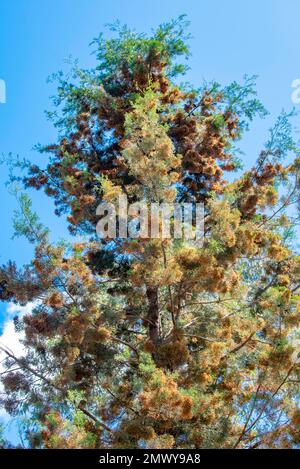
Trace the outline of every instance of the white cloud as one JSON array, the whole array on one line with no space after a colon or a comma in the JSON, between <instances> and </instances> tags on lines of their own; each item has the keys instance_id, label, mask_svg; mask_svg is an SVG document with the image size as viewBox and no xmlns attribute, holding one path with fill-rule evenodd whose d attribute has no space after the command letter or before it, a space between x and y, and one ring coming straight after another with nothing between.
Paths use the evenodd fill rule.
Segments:
<instances>
[{"instance_id":1,"label":"white cloud","mask_svg":"<svg viewBox=\"0 0 300 469\"><path fill-rule=\"evenodd\" d=\"M14 323L12 319L5 323L2 335L0 337L0 345L4 346L14 353L17 356L21 356L24 351L24 346L20 343L20 339L22 339L23 334L15 332ZM0 416L2 420L7 421L11 418L10 417L3 408L0 407ZM2 361L6 358L6 354L0 350L0 373L4 371L3 363ZM2 392L2 386L0 383L0 392Z\"/></svg>"},{"instance_id":2,"label":"white cloud","mask_svg":"<svg viewBox=\"0 0 300 469\"><path fill-rule=\"evenodd\" d=\"M23 337L23 333L18 333L15 331L13 319L9 320L5 323L2 335L0 337L0 345L2 345L12 351L17 357L23 354L24 348L20 341ZM4 353L0 351L0 360L4 359L5 354Z\"/></svg>"},{"instance_id":3,"label":"white cloud","mask_svg":"<svg viewBox=\"0 0 300 469\"><path fill-rule=\"evenodd\" d=\"M15 331L13 318L17 315L21 317L32 312L33 308L37 305L37 302L31 302L24 306L23 306L12 303L8 304L6 311L4 314L5 320L2 333L0 337L0 345L5 347L14 353L15 356L19 357L23 355L25 351L23 344L20 342L25 335L21 332L19 333ZM6 422L10 420L10 416L0 406L0 416L1 420ZM6 357L6 354L0 350L0 374L4 369L3 365L3 361ZM2 391L2 387L0 385L0 392Z\"/></svg>"},{"instance_id":4,"label":"white cloud","mask_svg":"<svg viewBox=\"0 0 300 469\"><path fill-rule=\"evenodd\" d=\"M31 313L33 309L39 302L30 302L24 306L19 305L14 303L9 303L6 310L4 314L4 324L2 333L0 337L0 344L8 348L17 356L21 356L24 350L23 345L19 342L23 337L23 333L17 333L14 328L14 324L13 319L15 316L22 317L27 314ZM0 361L4 358L5 354L0 351Z\"/></svg>"},{"instance_id":5,"label":"white cloud","mask_svg":"<svg viewBox=\"0 0 300 469\"><path fill-rule=\"evenodd\" d=\"M9 303L6 310L6 314L8 317L12 317L16 315L17 315L21 317L32 312L33 308L37 306L38 302L30 302L23 306L13 303Z\"/></svg>"}]
</instances>

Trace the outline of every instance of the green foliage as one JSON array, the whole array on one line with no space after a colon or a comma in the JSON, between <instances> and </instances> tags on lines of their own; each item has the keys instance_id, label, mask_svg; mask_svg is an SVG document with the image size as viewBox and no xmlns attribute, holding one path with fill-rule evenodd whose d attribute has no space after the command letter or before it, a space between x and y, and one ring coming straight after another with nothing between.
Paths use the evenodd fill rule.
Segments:
<instances>
[{"instance_id":1,"label":"green foliage","mask_svg":"<svg viewBox=\"0 0 300 469\"><path fill-rule=\"evenodd\" d=\"M140 359L139 366L140 371L145 375L149 377L155 372L156 368L156 366L153 360L153 359L149 353L142 352L140 355Z\"/></svg>"},{"instance_id":2,"label":"green foliage","mask_svg":"<svg viewBox=\"0 0 300 469\"><path fill-rule=\"evenodd\" d=\"M248 129L248 125L247 121L252 121L257 114L260 117L265 117L268 113L262 104L257 98L256 83L257 75L250 76L244 75L244 84L240 84L235 81L233 82L222 90L227 102L228 109L238 115L240 119L239 124L241 129Z\"/></svg>"},{"instance_id":3,"label":"green foliage","mask_svg":"<svg viewBox=\"0 0 300 469\"><path fill-rule=\"evenodd\" d=\"M39 220L39 217L36 212L32 211L32 202L28 194L19 192L18 188L14 187L11 187L11 191L15 196L19 205L19 209L15 210L13 220L14 233L14 237L24 236L32 243L39 241L45 241L48 235L48 231Z\"/></svg>"},{"instance_id":4,"label":"green foliage","mask_svg":"<svg viewBox=\"0 0 300 469\"><path fill-rule=\"evenodd\" d=\"M299 153L299 142L296 142L293 135L294 131L291 119L297 115L294 109L290 112L282 111L278 117L273 127L269 130L270 134L270 139L266 142L265 146L267 154L270 154L274 156L276 161L282 160L288 157L289 152L295 153Z\"/></svg>"},{"instance_id":5,"label":"green foliage","mask_svg":"<svg viewBox=\"0 0 300 469\"><path fill-rule=\"evenodd\" d=\"M189 23L186 19L185 15L181 15L177 19L170 22L162 24L154 33L152 37L149 37L145 34L139 34L133 31L126 26L122 26L119 21L109 26L109 30L117 34L117 37L104 40L103 33L91 43L97 47L96 53L99 64L97 68L100 73L101 79L107 81L117 70L121 62L124 63L131 69L135 67L139 59L152 54L154 57L158 52L168 64L170 76L175 76L184 72L187 68L178 64L174 65L174 59L181 56L185 57L189 57L189 49L186 42L191 36L185 32Z\"/></svg>"}]
</instances>

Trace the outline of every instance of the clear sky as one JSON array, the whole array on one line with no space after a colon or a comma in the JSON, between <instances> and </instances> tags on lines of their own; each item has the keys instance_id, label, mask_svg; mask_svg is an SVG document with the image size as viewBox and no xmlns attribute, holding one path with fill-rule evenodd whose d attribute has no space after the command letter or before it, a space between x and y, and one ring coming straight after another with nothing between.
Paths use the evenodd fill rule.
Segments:
<instances>
[{"instance_id":1,"label":"clear sky","mask_svg":"<svg viewBox=\"0 0 300 469\"><path fill-rule=\"evenodd\" d=\"M300 77L299 51L300 47L300 0L292 0L116 0L0 0L0 79L5 80L7 92L7 103L0 105L0 154L10 152L35 160L46 157L37 155L31 148L37 143L49 143L55 140L55 131L46 119L44 111L50 107L49 97L54 91L54 87L46 82L47 76L60 69L68 69L65 60L71 55L79 60L81 67L93 66L95 59L88 44L104 29L104 25L118 19L140 32L148 32L159 24L186 12L191 23L191 70L186 78L198 87L204 80L216 80L224 84L234 80L240 81L245 73L259 75L257 87L259 97L271 114L264 122L255 121L241 146L246 153L245 162L247 166L253 162L267 136L266 132L282 109L290 110L293 105L291 98L291 82ZM0 166L0 215L1 219L0 240L0 264L11 258L21 263L29 261L32 250L25 240L11 240L13 210L16 206L14 199L8 194L5 185L8 173ZM34 207L39 213L43 222L51 228L53 240L65 234L65 220L54 217L52 203L41 193L32 193ZM0 328L10 317L3 304L0 308Z\"/></svg>"}]
</instances>

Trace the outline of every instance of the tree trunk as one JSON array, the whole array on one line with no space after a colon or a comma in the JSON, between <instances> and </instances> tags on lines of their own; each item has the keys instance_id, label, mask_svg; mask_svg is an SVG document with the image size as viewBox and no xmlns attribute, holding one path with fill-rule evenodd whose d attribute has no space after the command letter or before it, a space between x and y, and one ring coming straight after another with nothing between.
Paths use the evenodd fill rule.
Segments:
<instances>
[{"instance_id":1,"label":"tree trunk","mask_svg":"<svg viewBox=\"0 0 300 469\"><path fill-rule=\"evenodd\" d=\"M153 344L158 344L159 340L159 316L158 293L158 287L148 287L146 292L148 300L148 309L149 331L149 336Z\"/></svg>"}]
</instances>

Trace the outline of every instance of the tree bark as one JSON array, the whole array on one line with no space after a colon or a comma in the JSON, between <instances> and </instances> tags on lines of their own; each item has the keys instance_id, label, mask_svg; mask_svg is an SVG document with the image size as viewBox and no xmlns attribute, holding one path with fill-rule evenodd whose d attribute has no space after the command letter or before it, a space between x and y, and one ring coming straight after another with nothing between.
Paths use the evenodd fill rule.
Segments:
<instances>
[{"instance_id":1,"label":"tree bark","mask_svg":"<svg viewBox=\"0 0 300 469\"><path fill-rule=\"evenodd\" d=\"M149 336L153 344L158 344L160 336L159 331L159 315L158 292L158 287L147 287L146 291L148 302L148 310L149 332Z\"/></svg>"}]
</instances>

